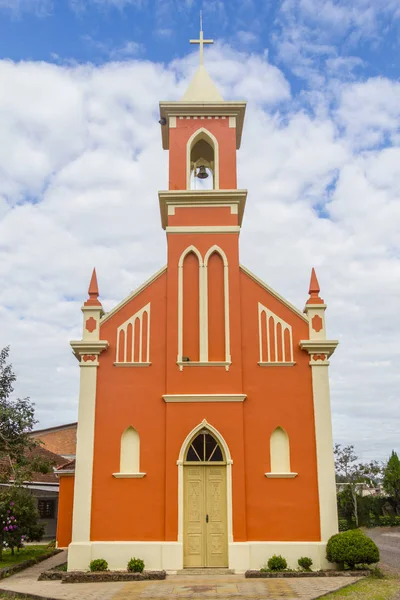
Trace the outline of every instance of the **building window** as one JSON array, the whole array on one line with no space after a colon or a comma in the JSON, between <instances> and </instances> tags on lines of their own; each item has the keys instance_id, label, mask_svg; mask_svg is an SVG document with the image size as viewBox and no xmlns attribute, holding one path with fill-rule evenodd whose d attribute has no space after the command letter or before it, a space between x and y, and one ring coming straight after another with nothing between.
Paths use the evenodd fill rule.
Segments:
<instances>
[{"instance_id":1,"label":"building window","mask_svg":"<svg viewBox=\"0 0 400 600\"><path fill-rule=\"evenodd\" d=\"M216 439L212 436L208 430L203 430L194 438L188 449L186 457L186 462L221 462L225 460L220 446Z\"/></svg>"},{"instance_id":2,"label":"building window","mask_svg":"<svg viewBox=\"0 0 400 600\"><path fill-rule=\"evenodd\" d=\"M54 518L55 514L55 500L51 500L41 499L38 502L38 510L40 518L45 518L50 519Z\"/></svg>"}]
</instances>

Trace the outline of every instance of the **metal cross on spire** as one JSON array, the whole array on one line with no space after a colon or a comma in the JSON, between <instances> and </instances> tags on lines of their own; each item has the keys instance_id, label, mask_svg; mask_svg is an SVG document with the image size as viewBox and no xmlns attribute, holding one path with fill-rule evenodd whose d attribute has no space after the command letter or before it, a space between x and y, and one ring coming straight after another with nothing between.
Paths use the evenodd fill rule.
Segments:
<instances>
[{"instance_id":1,"label":"metal cross on spire","mask_svg":"<svg viewBox=\"0 0 400 600\"><path fill-rule=\"evenodd\" d=\"M203 35L202 18L202 11L200 11L200 34L199 39L195 39L191 40L190 41L191 44L199 44L200 48L200 65L203 65L203 54L204 44L213 44L215 40L209 39L204 39Z\"/></svg>"}]
</instances>

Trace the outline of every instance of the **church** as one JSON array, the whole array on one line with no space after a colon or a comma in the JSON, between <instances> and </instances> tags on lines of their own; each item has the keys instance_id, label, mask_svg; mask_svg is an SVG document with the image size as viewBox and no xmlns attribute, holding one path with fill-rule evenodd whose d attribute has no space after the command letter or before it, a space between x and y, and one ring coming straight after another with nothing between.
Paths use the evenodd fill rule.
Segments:
<instances>
[{"instance_id":1,"label":"church","mask_svg":"<svg viewBox=\"0 0 400 600\"><path fill-rule=\"evenodd\" d=\"M237 188L237 151L240 147L246 107L245 101L225 101L203 65L203 45L209 41L199 32L200 65L181 101L160 101L160 123L163 149L169 152L169 189L158 193L161 221L167 239L167 265L107 313L102 310L95 270L90 283L88 299L83 303L83 339L70 342L81 369L76 459L59 469L60 491L57 545L69 548L68 570L87 570L91 560L104 557L112 570L125 569L131 556L143 559L147 569L175 571L187 568L228 568L238 572L259 568L274 554L281 554L294 569L300 556L311 556L315 570L326 567L325 548L329 537L338 532L329 384L329 358L339 342L326 338L325 306L314 269L304 311L299 310L239 262L239 241L248 190Z\"/></svg>"}]
</instances>

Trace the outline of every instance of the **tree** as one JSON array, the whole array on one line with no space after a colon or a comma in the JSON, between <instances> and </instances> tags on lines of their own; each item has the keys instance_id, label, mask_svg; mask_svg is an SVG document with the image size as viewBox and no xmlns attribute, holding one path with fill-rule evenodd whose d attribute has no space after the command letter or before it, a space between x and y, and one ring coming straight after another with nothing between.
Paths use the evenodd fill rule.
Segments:
<instances>
[{"instance_id":1,"label":"tree","mask_svg":"<svg viewBox=\"0 0 400 600\"><path fill-rule=\"evenodd\" d=\"M342 448L341 444L335 444L334 450L336 474L338 479L348 488L351 496L356 526L359 525L357 500L358 492L363 483L372 484L376 485L378 477L382 470L380 465L375 460L368 463L358 463L358 458L354 451L354 446L350 445Z\"/></svg>"},{"instance_id":2,"label":"tree","mask_svg":"<svg viewBox=\"0 0 400 600\"><path fill-rule=\"evenodd\" d=\"M0 496L0 559L1 559L3 547L7 547L11 549L11 553L14 554L14 550L22 547L25 541L40 541L44 532L44 526L38 522L39 516L35 499L26 488L15 486L11 487L1 491Z\"/></svg>"},{"instance_id":3,"label":"tree","mask_svg":"<svg viewBox=\"0 0 400 600\"><path fill-rule=\"evenodd\" d=\"M29 398L11 400L10 396L13 391L13 385L16 380L11 364L7 364L9 353L9 347L0 350L0 482L13 482L16 486L30 480L33 473L37 472L46 473L50 470L51 465L35 452L35 448L39 448L39 444L28 435L32 430L36 422L34 415L34 405Z\"/></svg>"},{"instance_id":4,"label":"tree","mask_svg":"<svg viewBox=\"0 0 400 600\"><path fill-rule=\"evenodd\" d=\"M383 487L386 493L390 498L393 502L394 508L397 514L400 514L400 461L396 452L392 450L392 453L384 470L383 477Z\"/></svg>"}]
</instances>

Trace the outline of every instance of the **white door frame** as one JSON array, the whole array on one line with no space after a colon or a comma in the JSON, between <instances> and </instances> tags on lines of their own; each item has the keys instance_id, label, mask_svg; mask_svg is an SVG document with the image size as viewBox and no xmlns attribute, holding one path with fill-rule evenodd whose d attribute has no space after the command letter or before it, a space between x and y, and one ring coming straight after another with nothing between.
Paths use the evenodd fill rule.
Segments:
<instances>
[{"instance_id":1,"label":"white door frame","mask_svg":"<svg viewBox=\"0 0 400 600\"><path fill-rule=\"evenodd\" d=\"M211 425L204 419L201 423L194 428L186 437L182 445L177 462L178 470L178 541L183 543L184 529L184 474L183 470L184 466L184 459L189 445L196 434L206 427L220 444L224 452L226 460L226 471L227 475L226 479L227 491L227 530L228 552L229 554L229 543L233 542L233 526L232 503L232 466L233 462L231 456L228 445L221 434Z\"/></svg>"}]
</instances>

